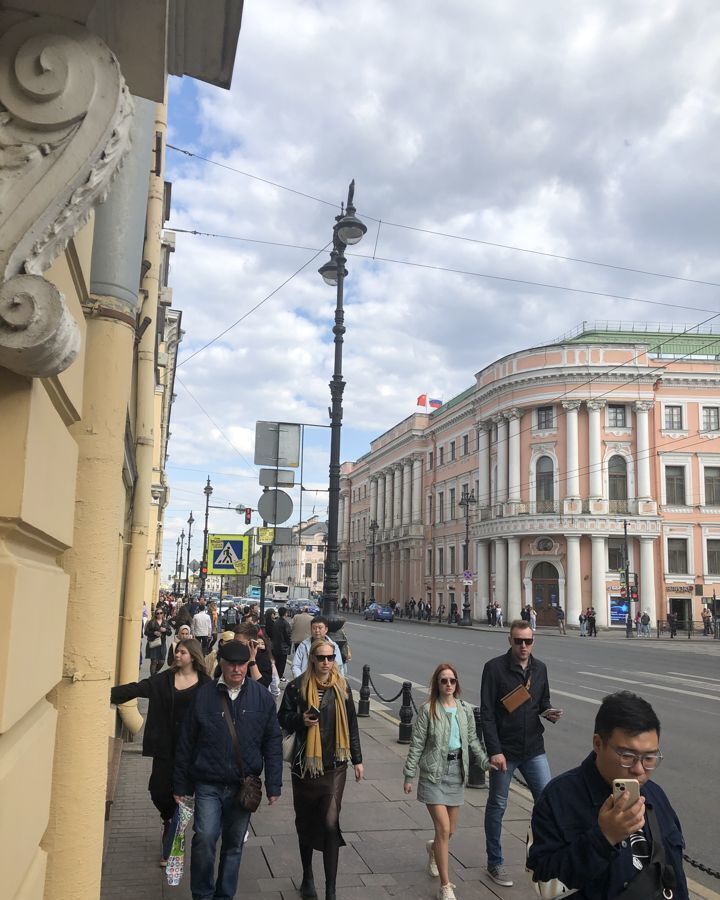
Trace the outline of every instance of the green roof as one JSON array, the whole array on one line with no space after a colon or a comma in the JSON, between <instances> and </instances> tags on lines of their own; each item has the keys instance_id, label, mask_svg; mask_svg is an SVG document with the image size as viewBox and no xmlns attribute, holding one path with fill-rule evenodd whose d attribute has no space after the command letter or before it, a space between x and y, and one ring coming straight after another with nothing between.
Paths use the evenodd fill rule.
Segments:
<instances>
[{"instance_id":1,"label":"green roof","mask_svg":"<svg viewBox=\"0 0 720 900\"><path fill-rule=\"evenodd\" d=\"M612 344L640 344L647 345L650 353L668 357L679 356L693 356L706 359L720 357L720 327L708 325L704 326L687 325L679 323L655 324L640 322L584 322L576 329L552 342L554 344L589 344L593 343Z\"/></svg>"}]
</instances>

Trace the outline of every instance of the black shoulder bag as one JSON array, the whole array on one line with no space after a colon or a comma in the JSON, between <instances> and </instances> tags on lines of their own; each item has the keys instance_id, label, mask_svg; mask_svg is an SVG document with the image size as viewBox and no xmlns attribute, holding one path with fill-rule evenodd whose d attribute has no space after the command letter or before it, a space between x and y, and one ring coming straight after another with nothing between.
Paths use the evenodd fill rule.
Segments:
<instances>
[{"instance_id":1,"label":"black shoulder bag","mask_svg":"<svg viewBox=\"0 0 720 900\"><path fill-rule=\"evenodd\" d=\"M235 798L238 805L252 813L258 809L262 798L262 782L258 776L246 774L232 715L227 696L223 693L222 698L225 709L225 718L232 741L241 776L241 783Z\"/></svg>"},{"instance_id":2,"label":"black shoulder bag","mask_svg":"<svg viewBox=\"0 0 720 900\"><path fill-rule=\"evenodd\" d=\"M646 806L646 812L652 843L651 857L647 865L629 884L627 888L617 895L618 900L672 900L676 883L675 871L666 858L664 843L655 812L652 806Z\"/></svg>"}]
</instances>

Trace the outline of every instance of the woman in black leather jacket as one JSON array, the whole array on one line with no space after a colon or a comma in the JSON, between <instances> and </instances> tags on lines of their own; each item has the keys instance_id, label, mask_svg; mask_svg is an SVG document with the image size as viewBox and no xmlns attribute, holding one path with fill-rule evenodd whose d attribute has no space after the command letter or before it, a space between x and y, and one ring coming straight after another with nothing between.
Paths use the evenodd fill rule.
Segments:
<instances>
[{"instance_id":1,"label":"woman in black leather jacket","mask_svg":"<svg viewBox=\"0 0 720 900\"><path fill-rule=\"evenodd\" d=\"M310 649L308 670L287 685L278 714L280 724L285 732L295 734L292 768L293 799L303 872L300 894L306 900L317 898L312 869L313 849L322 851L326 883L326 900L335 900L337 867L340 847L345 845L339 825L339 817L349 761L353 765L356 782L363 778L362 758L356 713L351 691L336 666L334 646L320 639L313 642Z\"/></svg>"}]
</instances>

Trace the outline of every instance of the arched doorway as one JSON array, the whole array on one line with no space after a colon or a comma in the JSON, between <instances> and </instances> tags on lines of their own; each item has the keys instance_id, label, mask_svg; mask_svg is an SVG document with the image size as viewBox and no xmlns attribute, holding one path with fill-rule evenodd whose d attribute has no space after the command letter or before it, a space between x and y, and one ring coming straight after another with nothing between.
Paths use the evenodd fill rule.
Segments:
<instances>
[{"instance_id":1,"label":"arched doorway","mask_svg":"<svg viewBox=\"0 0 720 900\"><path fill-rule=\"evenodd\" d=\"M548 562L541 562L534 566L532 574L532 591L533 605L537 615L537 625L557 625L556 609L559 603L559 579L558 571L554 565Z\"/></svg>"}]
</instances>

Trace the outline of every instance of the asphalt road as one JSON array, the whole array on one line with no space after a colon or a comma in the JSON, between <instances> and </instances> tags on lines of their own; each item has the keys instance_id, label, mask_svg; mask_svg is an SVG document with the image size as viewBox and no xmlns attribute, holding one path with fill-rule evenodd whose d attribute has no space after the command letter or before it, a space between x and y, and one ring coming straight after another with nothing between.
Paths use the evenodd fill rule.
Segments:
<instances>
[{"instance_id":1,"label":"asphalt road","mask_svg":"<svg viewBox=\"0 0 720 900\"><path fill-rule=\"evenodd\" d=\"M651 702L662 724L661 746L665 759L653 778L666 790L682 824L689 855L716 870L720 868L717 837L720 826L718 780L720 776L720 642L692 644L686 641L626 640L622 637L580 638L576 632L565 637L539 634L533 652L548 665L552 705L564 709L564 716L556 725L546 724L545 744L553 773L560 773L578 764L590 750L596 709L603 696L616 690L633 690ZM350 615L345 630L352 648L351 687L358 689L364 663L370 665L374 684L384 697L392 697L405 680L414 682L413 695L418 705L425 698L427 684L437 663L450 660L458 668L464 699L478 705L483 663L509 649L507 632L476 631L397 620L393 623L373 623ZM689 876L720 891L720 881L688 868ZM400 701L387 705L390 712L397 717Z\"/></svg>"}]
</instances>

